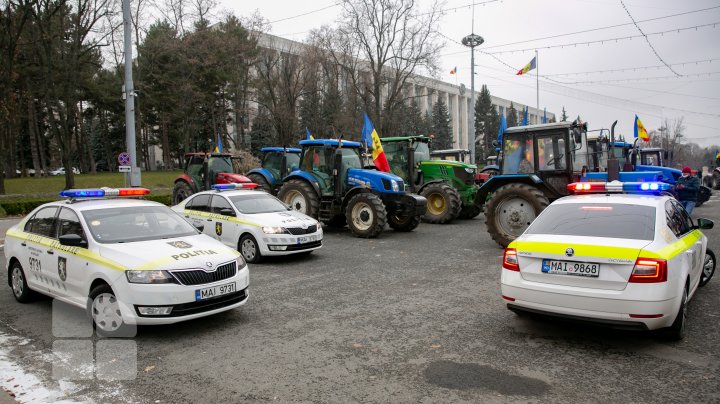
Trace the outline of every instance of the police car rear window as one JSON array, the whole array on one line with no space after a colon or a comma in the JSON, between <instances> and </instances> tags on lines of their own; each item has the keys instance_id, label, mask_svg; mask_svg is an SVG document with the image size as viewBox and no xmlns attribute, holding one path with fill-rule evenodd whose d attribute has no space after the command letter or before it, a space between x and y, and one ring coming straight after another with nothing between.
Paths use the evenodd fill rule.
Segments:
<instances>
[{"instance_id":1,"label":"police car rear window","mask_svg":"<svg viewBox=\"0 0 720 404\"><path fill-rule=\"evenodd\" d=\"M542 213L527 229L526 234L542 234L615 238L646 240L654 240L656 207L621 204L602 204L574 203L572 204L555 204L548 207Z\"/></svg>"}]
</instances>

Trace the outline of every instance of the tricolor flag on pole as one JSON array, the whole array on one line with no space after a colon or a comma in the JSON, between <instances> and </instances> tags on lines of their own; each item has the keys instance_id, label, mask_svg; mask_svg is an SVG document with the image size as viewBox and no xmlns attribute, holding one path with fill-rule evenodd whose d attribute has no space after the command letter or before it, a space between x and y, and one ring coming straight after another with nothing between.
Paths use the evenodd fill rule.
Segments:
<instances>
[{"instance_id":1,"label":"tricolor flag on pole","mask_svg":"<svg viewBox=\"0 0 720 404\"><path fill-rule=\"evenodd\" d=\"M649 135L646 129L640 120L637 115L635 115L634 130L634 137L637 138L641 139L646 142L650 141L649 136Z\"/></svg>"},{"instance_id":2,"label":"tricolor flag on pole","mask_svg":"<svg viewBox=\"0 0 720 404\"><path fill-rule=\"evenodd\" d=\"M362 137L368 147L372 147L372 156L375 167L384 172L390 172L390 168L383 149L379 136L366 112L364 114L364 125L362 131Z\"/></svg>"},{"instance_id":3,"label":"tricolor flag on pole","mask_svg":"<svg viewBox=\"0 0 720 404\"><path fill-rule=\"evenodd\" d=\"M528 72L529 71L535 69L537 66L536 57L534 57L528 64L518 71L516 75L521 75Z\"/></svg>"},{"instance_id":4,"label":"tricolor flag on pole","mask_svg":"<svg viewBox=\"0 0 720 404\"><path fill-rule=\"evenodd\" d=\"M455 66L454 68L450 70L450 74L453 75L457 73L457 67Z\"/></svg>"}]
</instances>

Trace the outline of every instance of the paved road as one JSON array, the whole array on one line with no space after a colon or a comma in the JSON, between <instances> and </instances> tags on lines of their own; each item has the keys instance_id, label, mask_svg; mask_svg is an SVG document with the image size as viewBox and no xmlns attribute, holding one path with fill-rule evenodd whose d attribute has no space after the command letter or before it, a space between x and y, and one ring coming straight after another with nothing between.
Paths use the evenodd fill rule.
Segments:
<instances>
[{"instance_id":1,"label":"paved road","mask_svg":"<svg viewBox=\"0 0 720 404\"><path fill-rule=\"evenodd\" d=\"M714 279L689 305L689 334L683 342L671 343L646 333L622 332L517 316L505 309L499 297L499 264L503 251L490 241L482 218L451 225L422 225L409 235L389 231L377 240L355 239L346 232L329 230L324 248L305 258L271 261L251 267L251 298L244 308L210 318L169 326L140 328L137 343L137 379L123 382L57 381L52 379L52 356L51 303L48 299L24 306L15 303L7 286L6 274L0 274L0 374L13 363L19 391L27 384L37 386L19 398L157 402L259 401L370 402L561 402L718 402L720 398L720 278ZM716 195L710 203L697 209L695 216L711 217L720 225L720 199ZM719 228L707 232L713 249L720 252Z\"/></svg>"}]
</instances>

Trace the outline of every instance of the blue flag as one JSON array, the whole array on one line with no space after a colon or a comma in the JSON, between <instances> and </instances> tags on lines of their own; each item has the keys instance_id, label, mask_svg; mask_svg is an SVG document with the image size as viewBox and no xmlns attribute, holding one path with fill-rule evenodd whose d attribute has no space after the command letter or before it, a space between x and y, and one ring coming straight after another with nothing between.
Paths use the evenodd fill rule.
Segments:
<instances>
[{"instance_id":1,"label":"blue flag","mask_svg":"<svg viewBox=\"0 0 720 404\"><path fill-rule=\"evenodd\" d=\"M218 153L222 153L223 151L222 139L221 138L220 133L218 133L217 138L217 143L214 152Z\"/></svg>"},{"instance_id":2,"label":"blue flag","mask_svg":"<svg viewBox=\"0 0 720 404\"><path fill-rule=\"evenodd\" d=\"M544 111L542 121L543 124L547 123L546 108L544 108Z\"/></svg>"},{"instance_id":3,"label":"blue flag","mask_svg":"<svg viewBox=\"0 0 720 404\"><path fill-rule=\"evenodd\" d=\"M529 107L527 106L526 105L523 111L523 116L522 125L520 126L524 126L528 125L528 117Z\"/></svg>"},{"instance_id":4,"label":"blue flag","mask_svg":"<svg viewBox=\"0 0 720 404\"><path fill-rule=\"evenodd\" d=\"M498 148L495 149L499 151L502 145L502 141L504 131L507 129L507 124L506 119L504 114L502 114L500 118L500 123L497 136Z\"/></svg>"},{"instance_id":5,"label":"blue flag","mask_svg":"<svg viewBox=\"0 0 720 404\"><path fill-rule=\"evenodd\" d=\"M314 140L314 138L311 134L308 128L306 126L306 140Z\"/></svg>"},{"instance_id":6,"label":"blue flag","mask_svg":"<svg viewBox=\"0 0 720 404\"><path fill-rule=\"evenodd\" d=\"M365 143L368 148L372 149L373 144L372 135L373 130L374 132L374 127L369 117L365 111L364 113L364 123L362 131L362 139Z\"/></svg>"}]
</instances>

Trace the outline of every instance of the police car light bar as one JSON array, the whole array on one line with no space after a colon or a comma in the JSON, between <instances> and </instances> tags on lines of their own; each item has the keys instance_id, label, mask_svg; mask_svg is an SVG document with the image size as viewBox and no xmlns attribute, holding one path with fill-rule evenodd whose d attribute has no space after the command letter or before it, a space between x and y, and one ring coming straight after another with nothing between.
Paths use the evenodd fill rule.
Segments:
<instances>
[{"instance_id":1,"label":"police car light bar","mask_svg":"<svg viewBox=\"0 0 720 404\"><path fill-rule=\"evenodd\" d=\"M256 189L259 185L255 183L231 183L229 184L215 184L210 187L218 191L228 190L247 189Z\"/></svg>"},{"instance_id":2,"label":"police car light bar","mask_svg":"<svg viewBox=\"0 0 720 404\"><path fill-rule=\"evenodd\" d=\"M569 192L580 193L658 193L663 191L667 191L671 188L669 184L660 182L627 182L613 181L611 182L579 182L568 184L567 188Z\"/></svg>"},{"instance_id":3,"label":"police car light bar","mask_svg":"<svg viewBox=\"0 0 720 404\"><path fill-rule=\"evenodd\" d=\"M151 190L144 188L101 188L97 189L73 189L61 191L59 196L69 198L90 198L113 197L124 197L143 196L149 194Z\"/></svg>"}]
</instances>

